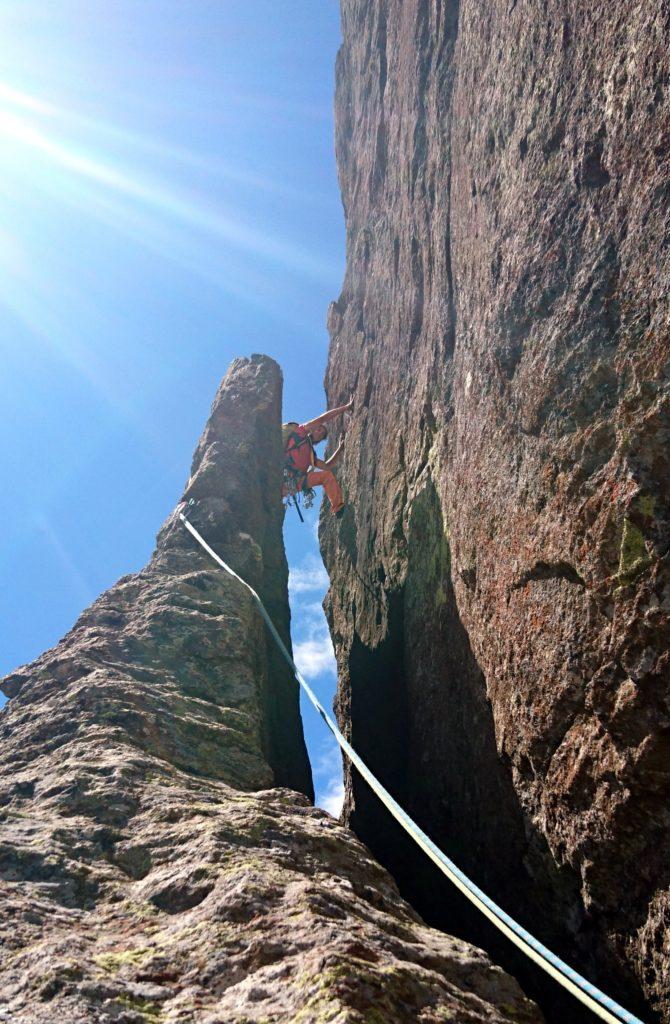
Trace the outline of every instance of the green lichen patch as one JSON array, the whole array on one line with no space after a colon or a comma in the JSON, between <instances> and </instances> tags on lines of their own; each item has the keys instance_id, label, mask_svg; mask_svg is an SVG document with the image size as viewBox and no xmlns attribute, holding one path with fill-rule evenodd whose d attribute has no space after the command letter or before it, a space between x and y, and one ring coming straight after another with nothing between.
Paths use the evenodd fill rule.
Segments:
<instances>
[{"instance_id":1,"label":"green lichen patch","mask_svg":"<svg viewBox=\"0 0 670 1024\"><path fill-rule=\"evenodd\" d=\"M627 517L624 522L620 550L620 557L618 571L615 578L621 586L628 586L650 565L652 560L647 549L644 537L640 529L632 523Z\"/></svg>"},{"instance_id":2,"label":"green lichen patch","mask_svg":"<svg viewBox=\"0 0 670 1024\"><path fill-rule=\"evenodd\" d=\"M130 899L123 900L123 910L127 915L132 917L135 921L146 922L156 921L160 916L160 911L154 905L149 902L140 902Z\"/></svg>"},{"instance_id":3,"label":"green lichen patch","mask_svg":"<svg viewBox=\"0 0 670 1024\"><path fill-rule=\"evenodd\" d=\"M642 515L648 518L653 518L656 506L656 500L653 495L641 494L636 498L636 506Z\"/></svg>"},{"instance_id":4,"label":"green lichen patch","mask_svg":"<svg viewBox=\"0 0 670 1024\"><path fill-rule=\"evenodd\" d=\"M154 937L158 948L151 951L153 955L168 946L187 945L192 948L198 940L203 937L216 942L219 946L223 946L239 936L239 928L224 922L213 923L209 920L205 920L193 925L174 930L166 929L159 932Z\"/></svg>"},{"instance_id":5,"label":"green lichen patch","mask_svg":"<svg viewBox=\"0 0 670 1024\"><path fill-rule=\"evenodd\" d=\"M162 1019L162 1012L159 1004L153 1001L136 997L129 995L122 995L116 997L115 1001L126 1009L135 1011L141 1015L148 1024L158 1024Z\"/></svg>"},{"instance_id":6,"label":"green lichen patch","mask_svg":"<svg viewBox=\"0 0 670 1024\"><path fill-rule=\"evenodd\" d=\"M347 1020L354 1024L387 1024L396 1019L399 1005L406 1008L421 1005L426 995L421 982L400 966L386 966L372 969L367 961L352 956L347 963L335 963L324 967L318 975L303 975L296 978L297 987L302 990L306 1001L295 1019L295 1024L317 1021L321 1024L341 1018L343 1011L347 1013ZM443 1019L449 1020L450 1007L433 1005L433 1013L445 1014Z\"/></svg>"},{"instance_id":7,"label":"green lichen patch","mask_svg":"<svg viewBox=\"0 0 670 1024\"><path fill-rule=\"evenodd\" d=\"M155 953L155 950L145 947L101 954L94 957L95 964L108 974L115 975L123 967L127 965L132 966L140 966Z\"/></svg>"}]
</instances>

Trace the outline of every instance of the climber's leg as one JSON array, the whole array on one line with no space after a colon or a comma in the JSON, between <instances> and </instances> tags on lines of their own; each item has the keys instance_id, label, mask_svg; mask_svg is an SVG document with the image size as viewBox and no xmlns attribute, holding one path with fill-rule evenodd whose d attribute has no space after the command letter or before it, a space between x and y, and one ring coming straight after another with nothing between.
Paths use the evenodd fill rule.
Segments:
<instances>
[{"instance_id":1,"label":"climber's leg","mask_svg":"<svg viewBox=\"0 0 670 1024\"><path fill-rule=\"evenodd\" d=\"M334 475L331 470L312 470L307 473L307 485L310 487L319 486L323 486L332 508L332 513L337 514L344 507L344 500L341 488Z\"/></svg>"}]
</instances>

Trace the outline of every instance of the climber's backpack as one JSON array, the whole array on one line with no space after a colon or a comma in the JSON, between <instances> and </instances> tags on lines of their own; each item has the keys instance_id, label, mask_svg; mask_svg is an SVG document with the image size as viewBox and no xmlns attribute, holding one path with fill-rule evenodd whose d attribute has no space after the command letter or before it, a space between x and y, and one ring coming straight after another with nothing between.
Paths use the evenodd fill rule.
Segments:
<instances>
[{"instance_id":1,"label":"climber's backpack","mask_svg":"<svg viewBox=\"0 0 670 1024\"><path fill-rule=\"evenodd\" d=\"M291 421L282 425L282 439L285 456L285 468L294 474L302 475L304 471L297 470L294 464L291 456L293 452L304 445L308 445L313 454L313 447L310 435L303 435L298 432L299 423Z\"/></svg>"},{"instance_id":2,"label":"climber's backpack","mask_svg":"<svg viewBox=\"0 0 670 1024\"><path fill-rule=\"evenodd\" d=\"M297 434L299 426L298 422L291 421L282 424L282 443L285 451L293 434Z\"/></svg>"},{"instance_id":3,"label":"climber's backpack","mask_svg":"<svg viewBox=\"0 0 670 1024\"><path fill-rule=\"evenodd\" d=\"M304 436L298 432L299 424L293 421L282 424L282 441L285 455L284 466L284 489L289 499L293 499L297 506L297 496L302 493L305 499L305 508L311 508L314 498L314 490L307 486L305 472L296 468L291 457L291 452L307 444L313 453L313 445L309 435Z\"/></svg>"}]
</instances>

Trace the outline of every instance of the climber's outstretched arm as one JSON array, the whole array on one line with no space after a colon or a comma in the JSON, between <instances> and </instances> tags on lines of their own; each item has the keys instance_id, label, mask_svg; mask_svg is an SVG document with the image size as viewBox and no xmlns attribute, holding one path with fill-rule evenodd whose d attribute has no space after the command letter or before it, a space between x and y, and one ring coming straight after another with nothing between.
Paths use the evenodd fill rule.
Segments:
<instances>
[{"instance_id":1,"label":"climber's outstretched arm","mask_svg":"<svg viewBox=\"0 0 670 1024\"><path fill-rule=\"evenodd\" d=\"M310 432L316 427L321 426L345 412L350 411L353 407L353 399L345 405L328 410L320 416L302 425Z\"/></svg>"}]
</instances>

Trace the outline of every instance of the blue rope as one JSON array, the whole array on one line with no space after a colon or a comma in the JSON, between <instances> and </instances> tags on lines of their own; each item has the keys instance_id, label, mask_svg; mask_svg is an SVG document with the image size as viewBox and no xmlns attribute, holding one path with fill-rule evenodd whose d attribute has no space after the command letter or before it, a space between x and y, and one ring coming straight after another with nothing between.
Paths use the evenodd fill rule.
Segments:
<instances>
[{"instance_id":1,"label":"blue rope","mask_svg":"<svg viewBox=\"0 0 670 1024\"><path fill-rule=\"evenodd\" d=\"M242 584L251 595L276 643L308 698L340 746L365 780L404 829L452 882L486 917L531 959L598 1016L610 1024L644 1024L641 1020L627 1011L568 965L514 920L468 878L434 843L396 801L379 781L352 747L327 713L297 667L255 590L226 564L180 511L179 518L205 551L232 577Z\"/></svg>"}]
</instances>

